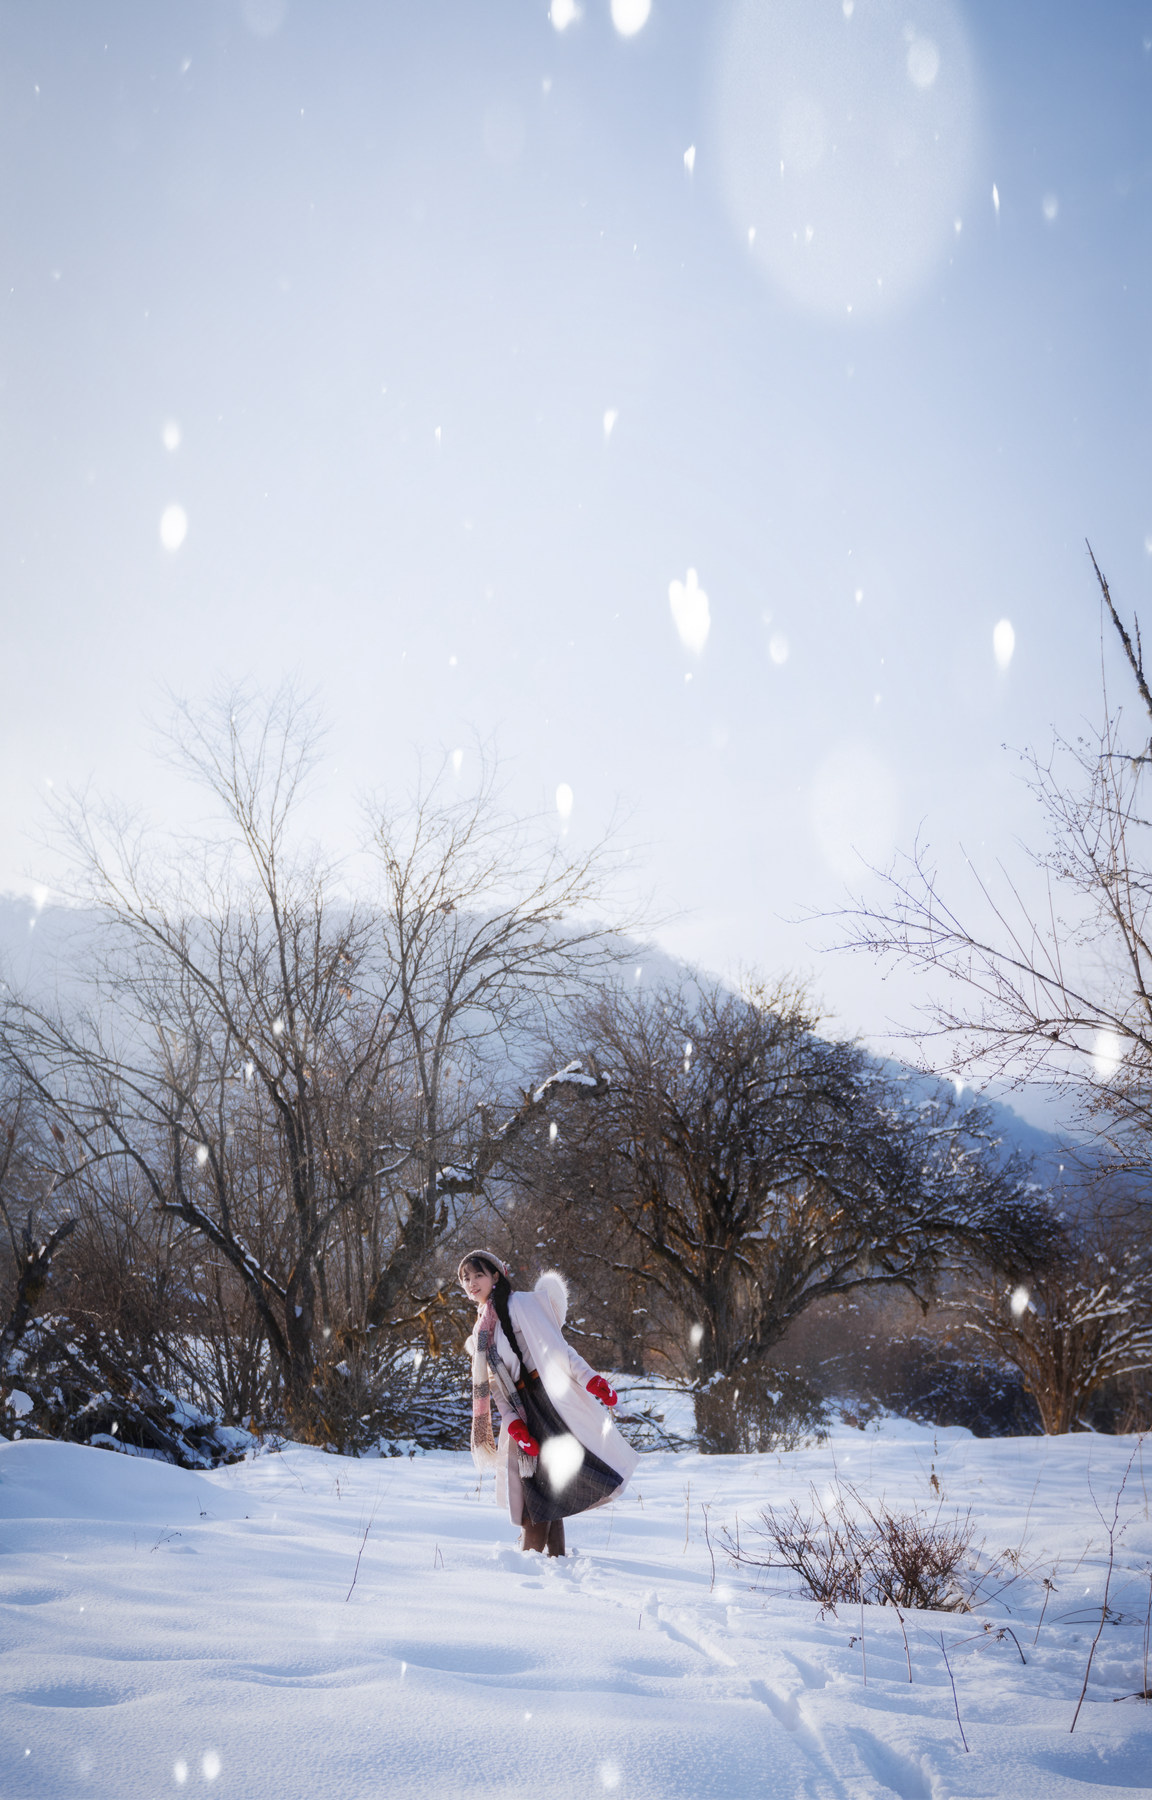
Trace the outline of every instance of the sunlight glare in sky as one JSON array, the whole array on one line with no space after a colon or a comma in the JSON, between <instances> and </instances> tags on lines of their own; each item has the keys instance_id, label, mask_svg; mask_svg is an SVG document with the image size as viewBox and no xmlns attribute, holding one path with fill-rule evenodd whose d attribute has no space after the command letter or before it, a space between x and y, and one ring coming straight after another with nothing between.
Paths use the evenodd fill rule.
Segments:
<instances>
[{"instance_id":1,"label":"sunlight glare in sky","mask_svg":"<svg viewBox=\"0 0 1152 1800\"><path fill-rule=\"evenodd\" d=\"M170 452L174 452L180 445L182 436L179 424L174 420L167 420L163 426L161 435L164 448Z\"/></svg>"},{"instance_id":2,"label":"sunlight glare in sky","mask_svg":"<svg viewBox=\"0 0 1152 1800\"><path fill-rule=\"evenodd\" d=\"M581 18L581 8L576 4L576 0L552 0L549 16L552 24L557 32L562 32Z\"/></svg>"},{"instance_id":3,"label":"sunlight glare in sky","mask_svg":"<svg viewBox=\"0 0 1152 1800\"><path fill-rule=\"evenodd\" d=\"M738 0L723 37L715 102L722 177L730 216L743 232L749 217L756 219L755 256L775 285L803 308L840 317L889 309L919 292L955 238L953 221L968 190L977 133L977 87L961 17L951 0L921 0L907 8L889 0L863 0L843 16L803 0L779 0L770 7Z\"/></svg>"},{"instance_id":4,"label":"sunlight glare in sky","mask_svg":"<svg viewBox=\"0 0 1152 1800\"><path fill-rule=\"evenodd\" d=\"M560 783L556 789L555 798L556 809L561 819L567 821L571 815L574 803L574 795L572 787L567 783Z\"/></svg>"},{"instance_id":5,"label":"sunlight glare in sky","mask_svg":"<svg viewBox=\"0 0 1152 1800\"><path fill-rule=\"evenodd\" d=\"M287 13L287 0L241 0L241 12L245 25L254 36L265 38L275 35L283 23Z\"/></svg>"},{"instance_id":6,"label":"sunlight glare in sky","mask_svg":"<svg viewBox=\"0 0 1152 1800\"><path fill-rule=\"evenodd\" d=\"M928 37L914 37L908 50L907 61L908 74L915 86L921 89L927 89L935 82L940 66L940 57L936 44Z\"/></svg>"}]
</instances>

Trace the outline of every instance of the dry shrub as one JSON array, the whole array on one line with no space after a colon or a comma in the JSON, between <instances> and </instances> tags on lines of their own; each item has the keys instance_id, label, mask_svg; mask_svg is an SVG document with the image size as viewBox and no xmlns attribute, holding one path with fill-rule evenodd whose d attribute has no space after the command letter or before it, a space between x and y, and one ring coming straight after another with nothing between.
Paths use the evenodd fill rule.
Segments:
<instances>
[{"instance_id":1,"label":"dry shrub","mask_svg":"<svg viewBox=\"0 0 1152 1800\"><path fill-rule=\"evenodd\" d=\"M973 1532L970 1514L945 1521L920 1511L892 1514L882 1508L878 1514L867 1512L868 1522L874 1536L865 1566L881 1602L904 1608L937 1611L968 1611L972 1597L961 1583L961 1573L969 1564L969 1553Z\"/></svg>"},{"instance_id":2,"label":"dry shrub","mask_svg":"<svg viewBox=\"0 0 1152 1800\"><path fill-rule=\"evenodd\" d=\"M970 1514L944 1519L939 1508L893 1512L883 1505L871 1506L850 1486L843 1483L830 1507L811 1489L811 1507L806 1511L795 1501L761 1510L758 1523L738 1537L726 1531L721 1539L728 1554L741 1568L784 1569L799 1577L808 1596L829 1609L845 1603L891 1605L898 1609L962 1612L970 1610L975 1592L971 1547L974 1530Z\"/></svg>"},{"instance_id":3,"label":"dry shrub","mask_svg":"<svg viewBox=\"0 0 1152 1800\"><path fill-rule=\"evenodd\" d=\"M821 1441L828 1435L825 1402L801 1373L784 1368L762 1367L754 1372L743 1371L734 1376L716 1375L695 1393L695 1413L699 1447L705 1454L748 1454L794 1450L805 1444Z\"/></svg>"},{"instance_id":4,"label":"dry shrub","mask_svg":"<svg viewBox=\"0 0 1152 1800\"><path fill-rule=\"evenodd\" d=\"M319 1372L315 1390L318 1441L349 1455L387 1454L418 1446L423 1449L466 1449L471 1435L471 1370L463 1355L430 1355L425 1344L397 1340L372 1346L350 1344L345 1359Z\"/></svg>"}]
</instances>

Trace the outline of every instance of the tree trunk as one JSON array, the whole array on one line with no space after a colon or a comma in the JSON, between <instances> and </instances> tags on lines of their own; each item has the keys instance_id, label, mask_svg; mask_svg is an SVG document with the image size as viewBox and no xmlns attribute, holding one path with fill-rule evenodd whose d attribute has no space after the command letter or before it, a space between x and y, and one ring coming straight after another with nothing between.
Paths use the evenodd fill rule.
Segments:
<instances>
[{"instance_id":1,"label":"tree trunk","mask_svg":"<svg viewBox=\"0 0 1152 1800\"><path fill-rule=\"evenodd\" d=\"M37 1247L30 1220L23 1232L23 1252L13 1309L0 1335L0 1374L5 1367L12 1352L18 1344L45 1292L50 1276L52 1259L58 1246L75 1229L76 1219L68 1219L52 1231Z\"/></svg>"}]
</instances>

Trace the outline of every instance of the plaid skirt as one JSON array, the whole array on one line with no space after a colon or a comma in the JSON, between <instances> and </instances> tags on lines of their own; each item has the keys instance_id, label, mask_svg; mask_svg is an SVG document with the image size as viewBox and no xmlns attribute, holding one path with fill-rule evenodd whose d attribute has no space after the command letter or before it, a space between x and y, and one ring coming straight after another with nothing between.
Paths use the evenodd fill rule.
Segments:
<instances>
[{"instance_id":1,"label":"plaid skirt","mask_svg":"<svg viewBox=\"0 0 1152 1800\"><path fill-rule=\"evenodd\" d=\"M624 1478L575 1439L546 1392L538 1372L525 1370L515 1387L524 1412L527 1427L542 1449L533 1475L522 1478L524 1513L535 1524L571 1517L602 1502L623 1485ZM548 1444L564 1437L570 1443L550 1456ZM578 1466L575 1460L576 1448L582 1454Z\"/></svg>"}]
</instances>

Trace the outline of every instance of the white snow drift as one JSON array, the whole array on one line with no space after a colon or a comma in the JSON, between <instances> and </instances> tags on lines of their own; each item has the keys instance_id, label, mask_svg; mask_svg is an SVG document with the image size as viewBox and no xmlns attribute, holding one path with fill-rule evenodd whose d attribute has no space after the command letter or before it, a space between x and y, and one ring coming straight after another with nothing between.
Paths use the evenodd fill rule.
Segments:
<instances>
[{"instance_id":1,"label":"white snow drift","mask_svg":"<svg viewBox=\"0 0 1152 1800\"><path fill-rule=\"evenodd\" d=\"M356 1462L292 1447L207 1476L80 1446L0 1441L0 1601L3 1686L0 1791L8 1800L141 1800L192 1792L259 1800L533 1796L535 1800L748 1800L752 1797L1003 1796L1016 1800L1102 1800L1152 1791L1152 1706L1126 1696L1142 1688L1152 1531L1141 1452L1132 1439L978 1440L891 1423L879 1431L839 1430L826 1445L780 1457L646 1456L623 1500L570 1526L576 1553L560 1563L521 1554L465 1454ZM987 1555L1018 1551L1020 1576L974 1615L908 1615L911 1684L898 1619L889 1607L822 1615L777 1577L757 1592L725 1560L715 1540L738 1517L744 1543L760 1506L843 1480L890 1505L936 1504L935 1475L945 1517L972 1509ZM1113 1502L1135 1448L1122 1500L1110 1605L1076 1732L1069 1729L1101 1610ZM962 1745L940 1634L947 1649L969 1752Z\"/></svg>"}]
</instances>

